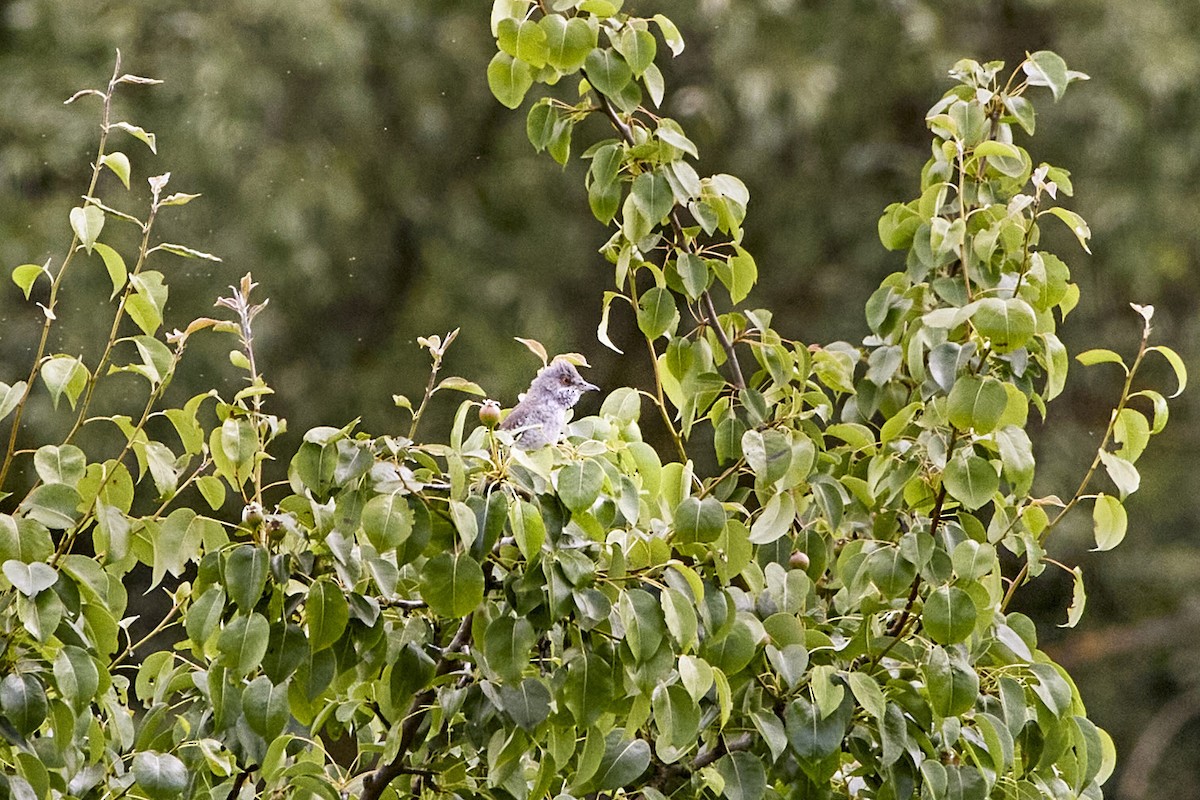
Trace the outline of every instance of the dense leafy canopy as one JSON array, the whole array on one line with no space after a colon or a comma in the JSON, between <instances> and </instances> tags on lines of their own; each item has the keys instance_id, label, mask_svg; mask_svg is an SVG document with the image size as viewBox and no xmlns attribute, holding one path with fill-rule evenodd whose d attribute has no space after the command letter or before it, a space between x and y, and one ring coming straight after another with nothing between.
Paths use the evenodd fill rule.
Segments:
<instances>
[{"instance_id":1,"label":"dense leafy canopy","mask_svg":"<svg viewBox=\"0 0 1200 800\"><path fill-rule=\"evenodd\" d=\"M1029 424L1063 390L1070 358L1056 327L1080 299L1065 262L1041 248L1043 226L1062 225L1086 248L1089 226L1063 203L1074 193L1066 171L1033 160L1020 141L1034 130L1034 88L1058 97L1080 76L1051 51L1034 51L1014 69L962 60L951 71L955 84L925 117L934 140L916 199L888 206L877 227L882 244L905 260L866 301L866 342L806 346L775 331L770 310L741 307L760 271L743 238L750 192L736 176L698 172L698 149L679 123L656 113L667 87L658 63L684 46L667 17L628 17L616 0L497 0L490 19L498 47L486 80L501 104L518 108L539 83L556 87L529 107L526 129L532 145L564 163L582 149L590 209L614 233L603 249L615 276L602 308L628 307L654 358L651 390L616 389L557 446L523 452L506 433L473 422L474 399L460 404L445 445L414 438L431 396L447 390L481 393L469 380L436 378L453 335L423 339L434 365L423 399L395 401L412 415L410 434L372 437L350 425L312 428L286 457L253 341L259 304L249 275L216 304L224 311L166 333L167 265L175 258L216 261L215 255L157 238L156 219L198 195L168 192L169 173L149 178L150 204L140 212L120 211L137 162L113 143L158 147L154 133L112 117L114 95L152 80L115 70L107 87L75 98L102 103L103 130L83 201L66 215L73 238L62 256L12 272L25 297L44 282L43 331L57 330L58 291L83 258L104 265L113 331L97 357L55 351L44 334L26 378L5 385L0 407L12 421L0 482L13 495L0 521L0 636L4 637L0 722L4 790L13 797L261 795L392 797L404 793L519 798L625 792L754 800L770 796L1094 797L1114 766L1111 740L1089 720L1071 678L1040 649L1031 619L1007 608L1017 590L1051 564L1043 546L1070 509L1091 504L1097 549L1117 547L1126 530L1124 500L1140 487L1137 458L1166 421L1167 397L1137 380L1146 357L1161 357L1183 390L1187 375L1175 351L1150 343L1152 308L1135 307L1144 323L1140 348L1129 364L1106 350L1079 354L1083 364L1119 363L1126 379L1091 466L1072 495L1036 495ZM237 337L229 359L247 380L229 399L207 390L175 405L164 398L189 343L211 329ZM153 631L179 630L178 645L156 650L133 669L126 577L145 567L155 587L171 573L170 609ZM20 419L44 398L67 432L19 450ZM122 413L101 413L95 387L126 379L143 390ZM640 435L645 405L670 435L662 453ZM612 135L575 141L577 126L593 117L607 121ZM125 252L102 240L120 222L140 235ZM1066 568L1077 587L1069 625L1083 613L1082 572ZM263 479L268 458L287 462L286 482ZM121 185L97 190L106 169Z\"/></svg>"}]
</instances>

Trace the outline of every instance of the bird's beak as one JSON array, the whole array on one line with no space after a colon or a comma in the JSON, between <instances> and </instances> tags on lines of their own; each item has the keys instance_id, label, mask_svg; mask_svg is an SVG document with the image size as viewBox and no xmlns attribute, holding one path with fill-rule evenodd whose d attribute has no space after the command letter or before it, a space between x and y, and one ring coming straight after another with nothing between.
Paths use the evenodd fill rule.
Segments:
<instances>
[{"instance_id":1,"label":"bird's beak","mask_svg":"<svg viewBox=\"0 0 1200 800\"><path fill-rule=\"evenodd\" d=\"M586 381L582 381L582 388L585 392L588 391L600 391L599 387L592 384Z\"/></svg>"}]
</instances>

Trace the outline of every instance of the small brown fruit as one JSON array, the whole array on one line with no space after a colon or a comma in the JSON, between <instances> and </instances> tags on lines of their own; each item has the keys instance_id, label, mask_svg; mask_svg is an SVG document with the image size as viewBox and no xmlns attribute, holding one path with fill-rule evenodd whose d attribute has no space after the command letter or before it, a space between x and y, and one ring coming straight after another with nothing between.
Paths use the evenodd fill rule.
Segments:
<instances>
[{"instance_id":1,"label":"small brown fruit","mask_svg":"<svg viewBox=\"0 0 1200 800\"><path fill-rule=\"evenodd\" d=\"M789 560L789 564L794 568L805 570L810 566L810 560L808 556L805 552L798 550L791 552Z\"/></svg>"}]
</instances>

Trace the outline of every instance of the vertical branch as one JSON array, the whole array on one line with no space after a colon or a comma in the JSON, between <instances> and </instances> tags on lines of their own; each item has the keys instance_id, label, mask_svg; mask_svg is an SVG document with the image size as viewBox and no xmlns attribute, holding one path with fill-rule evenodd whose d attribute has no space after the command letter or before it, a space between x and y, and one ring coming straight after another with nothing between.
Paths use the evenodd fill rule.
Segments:
<instances>
[{"instance_id":1,"label":"vertical branch","mask_svg":"<svg viewBox=\"0 0 1200 800\"><path fill-rule=\"evenodd\" d=\"M391 781L400 775L413 772L412 768L404 763L410 754L417 733L431 704L437 699L435 689L429 689L414 697L402 724L399 747L395 757L389 762L380 766L364 777L362 794L360 800L378 800ZM473 612L463 619L453 638L443 651L434 675L441 677L450 672L455 662L451 657L465 650L470 641Z\"/></svg>"},{"instance_id":2,"label":"vertical branch","mask_svg":"<svg viewBox=\"0 0 1200 800\"><path fill-rule=\"evenodd\" d=\"M732 343L719 323L719 319L710 292L705 290L701 297L702 305L701 314L705 322L712 327L726 356L733 374L732 382L739 391L744 390L746 386L738 357ZM602 110L627 144L634 145L635 141L631 126L622 119L610 99L598 92ZM694 253L686 238L676 208L669 213L671 224L677 246Z\"/></svg>"},{"instance_id":3,"label":"vertical branch","mask_svg":"<svg viewBox=\"0 0 1200 800\"><path fill-rule=\"evenodd\" d=\"M50 329L55 318L54 312L60 287L80 243L78 235L74 234L59 270L52 280L47 303L43 308L45 316L38 345L33 357L29 375L22 395L16 406L2 464L0 468L0 488L4 484L12 464L22 417L45 354ZM92 197L103 166L102 160L105 153L110 126L112 98L120 77L121 57L118 49L113 72L105 92L101 93L96 90L86 90L90 93L101 94L103 100L101 132L86 195Z\"/></svg>"}]
</instances>

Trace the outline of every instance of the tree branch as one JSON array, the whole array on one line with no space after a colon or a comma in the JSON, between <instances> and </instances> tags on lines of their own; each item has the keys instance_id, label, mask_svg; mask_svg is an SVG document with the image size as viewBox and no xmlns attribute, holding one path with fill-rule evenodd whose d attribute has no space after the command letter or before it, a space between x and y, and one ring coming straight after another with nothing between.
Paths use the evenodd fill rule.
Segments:
<instances>
[{"instance_id":1,"label":"tree branch","mask_svg":"<svg viewBox=\"0 0 1200 800\"><path fill-rule=\"evenodd\" d=\"M725 352L733 374L733 383L739 391L745 390L746 386L740 363L732 343L719 323L718 316L710 292L705 289L700 298L703 304L701 311L704 321L713 328L720 344ZM602 110L627 144L636 145L631 127L620 116L609 98L597 92ZM669 215L677 245L691 251L686 245L686 238L675 207Z\"/></svg>"},{"instance_id":2,"label":"tree branch","mask_svg":"<svg viewBox=\"0 0 1200 800\"><path fill-rule=\"evenodd\" d=\"M396 756L389 762L378 767L364 778L361 800L377 800L392 780L403 774L424 774L404 764L420 727L429 708L436 699L436 690L429 689L414 697L404 718L401 730L400 743ZM464 618L450 643L445 648L437 665L435 675L440 677L450 672L455 662L451 656L464 651L470 641L473 612Z\"/></svg>"}]
</instances>

